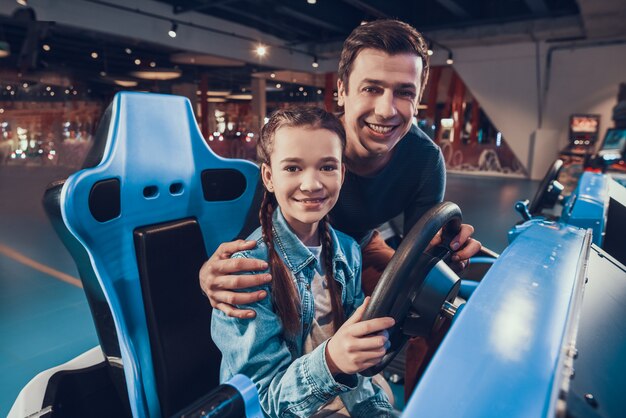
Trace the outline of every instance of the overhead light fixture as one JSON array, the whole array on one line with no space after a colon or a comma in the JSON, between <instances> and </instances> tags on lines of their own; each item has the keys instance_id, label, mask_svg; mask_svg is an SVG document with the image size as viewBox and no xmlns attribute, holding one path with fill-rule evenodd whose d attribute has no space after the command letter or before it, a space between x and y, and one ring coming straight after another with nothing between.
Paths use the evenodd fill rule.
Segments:
<instances>
[{"instance_id":1,"label":"overhead light fixture","mask_svg":"<svg viewBox=\"0 0 626 418\"><path fill-rule=\"evenodd\" d=\"M2 58L10 56L10 45L6 42L4 41L0 41L0 58Z\"/></svg>"},{"instance_id":2,"label":"overhead light fixture","mask_svg":"<svg viewBox=\"0 0 626 418\"><path fill-rule=\"evenodd\" d=\"M23 6L28 6L28 1L26 0L16 0L17 3Z\"/></svg>"},{"instance_id":3,"label":"overhead light fixture","mask_svg":"<svg viewBox=\"0 0 626 418\"><path fill-rule=\"evenodd\" d=\"M317 56L314 55L313 57L313 61L311 65L312 65L313 68L318 68L319 66L318 60Z\"/></svg>"},{"instance_id":4,"label":"overhead light fixture","mask_svg":"<svg viewBox=\"0 0 626 418\"><path fill-rule=\"evenodd\" d=\"M454 60L453 61L453 56L452 51L449 51L448 53L448 57L446 61L446 64L451 65L453 64Z\"/></svg>"},{"instance_id":5,"label":"overhead light fixture","mask_svg":"<svg viewBox=\"0 0 626 418\"><path fill-rule=\"evenodd\" d=\"M171 27L169 31L168 30L168 34L171 38L175 38L177 35L177 30L178 26L176 22L172 21Z\"/></svg>"},{"instance_id":6,"label":"overhead light fixture","mask_svg":"<svg viewBox=\"0 0 626 418\"><path fill-rule=\"evenodd\" d=\"M316 4L316 0L307 0L308 5L309 4L313 4L312 5Z\"/></svg>"},{"instance_id":7,"label":"overhead light fixture","mask_svg":"<svg viewBox=\"0 0 626 418\"><path fill-rule=\"evenodd\" d=\"M182 71L178 69L156 68L138 71L131 72L131 75L138 78L148 80L160 80L160 81L176 79L182 75Z\"/></svg>"},{"instance_id":8,"label":"overhead light fixture","mask_svg":"<svg viewBox=\"0 0 626 418\"><path fill-rule=\"evenodd\" d=\"M91 52L90 56L92 57L90 58L97 59L99 55L98 54L96 51L92 51L94 52Z\"/></svg>"},{"instance_id":9,"label":"overhead light fixture","mask_svg":"<svg viewBox=\"0 0 626 418\"><path fill-rule=\"evenodd\" d=\"M264 57L267 53L267 48L265 45L259 44L256 48L255 50L256 54L260 57Z\"/></svg>"},{"instance_id":10,"label":"overhead light fixture","mask_svg":"<svg viewBox=\"0 0 626 418\"><path fill-rule=\"evenodd\" d=\"M222 103L226 102L226 98L220 97L208 97L207 100L207 102L212 103Z\"/></svg>"},{"instance_id":11,"label":"overhead light fixture","mask_svg":"<svg viewBox=\"0 0 626 418\"><path fill-rule=\"evenodd\" d=\"M235 100L252 100L252 94L235 94L231 95L225 97L228 99Z\"/></svg>"},{"instance_id":12,"label":"overhead light fixture","mask_svg":"<svg viewBox=\"0 0 626 418\"><path fill-rule=\"evenodd\" d=\"M132 54L132 50L129 48L125 48L125 50L126 54L130 54L128 55Z\"/></svg>"},{"instance_id":13,"label":"overhead light fixture","mask_svg":"<svg viewBox=\"0 0 626 418\"><path fill-rule=\"evenodd\" d=\"M134 80L126 79L114 79L113 81L116 85L127 88L136 87L138 84L138 82Z\"/></svg>"},{"instance_id":14,"label":"overhead light fixture","mask_svg":"<svg viewBox=\"0 0 626 418\"><path fill-rule=\"evenodd\" d=\"M49 44L43 44L42 47L43 50L47 52L48 52L52 49L51 48Z\"/></svg>"},{"instance_id":15,"label":"overhead light fixture","mask_svg":"<svg viewBox=\"0 0 626 418\"><path fill-rule=\"evenodd\" d=\"M229 90L211 90L207 91L207 96L212 97L224 97L230 95L231 91Z\"/></svg>"}]
</instances>

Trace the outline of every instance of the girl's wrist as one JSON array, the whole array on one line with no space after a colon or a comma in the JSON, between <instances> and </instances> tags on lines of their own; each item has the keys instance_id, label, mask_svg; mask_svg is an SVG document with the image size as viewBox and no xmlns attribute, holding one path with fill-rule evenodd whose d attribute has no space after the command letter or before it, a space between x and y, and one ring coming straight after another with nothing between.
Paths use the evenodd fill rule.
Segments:
<instances>
[{"instance_id":1,"label":"girl's wrist","mask_svg":"<svg viewBox=\"0 0 626 418\"><path fill-rule=\"evenodd\" d=\"M326 345L325 350L325 357L327 366L330 372L333 377L338 374L343 372L341 372L341 371L333 360L331 356L329 351L329 347L331 339L329 339Z\"/></svg>"}]
</instances>

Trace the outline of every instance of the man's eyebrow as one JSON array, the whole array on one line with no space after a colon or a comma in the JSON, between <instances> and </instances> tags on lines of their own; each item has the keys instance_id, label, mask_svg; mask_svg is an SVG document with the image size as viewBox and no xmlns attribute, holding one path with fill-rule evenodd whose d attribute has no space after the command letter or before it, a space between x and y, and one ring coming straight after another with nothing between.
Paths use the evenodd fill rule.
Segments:
<instances>
[{"instance_id":1,"label":"man's eyebrow","mask_svg":"<svg viewBox=\"0 0 626 418\"><path fill-rule=\"evenodd\" d=\"M293 162L301 162L302 160L301 158L291 157L287 157L289 158L285 158L281 160L280 159L280 163Z\"/></svg>"},{"instance_id":2,"label":"man's eyebrow","mask_svg":"<svg viewBox=\"0 0 626 418\"><path fill-rule=\"evenodd\" d=\"M377 85L384 86L388 85L388 83L382 80L372 79L365 79L361 82L364 84L372 84ZM402 83L395 86L397 88L408 88L417 90L417 86L413 83Z\"/></svg>"},{"instance_id":3,"label":"man's eyebrow","mask_svg":"<svg viewBox=\"0 0 626 418\"><path fill-rule=\"evenodd\" d=\"M332 156L328 156L321 159L320 161L325 162L338 162L341 161L337 158Z\"/></svg>"}]
</instances>

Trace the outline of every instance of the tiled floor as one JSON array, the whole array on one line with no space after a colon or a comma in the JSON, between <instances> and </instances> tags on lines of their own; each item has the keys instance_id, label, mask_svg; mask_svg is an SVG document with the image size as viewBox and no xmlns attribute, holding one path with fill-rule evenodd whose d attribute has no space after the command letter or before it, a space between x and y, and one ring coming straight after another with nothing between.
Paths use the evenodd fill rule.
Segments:
<instances>
[{"instance_id":1,"label":"tiled floor","mask_svg":"<svg viewBox=\"0 0 626 418\"><path fill-rule=\"evenodd\" d=\"M7 248L59 272L78 277L73 262L50 226L41 206L41 199L46 183L67 176L67 170L49 168L0 166L0 416L6 415L20 389L38 372L66 361L98 344L88 307L82 289L62 281L31 266L18 261L1 248ZM511 208L517 199L531 197L537 184L527 180L449 175L446 198L459 204L464 212L464 222L473 224L476 229L475 237L492 249L499 252L506 247L506 230L520 218Z\"/></svg>"}]
</instances>

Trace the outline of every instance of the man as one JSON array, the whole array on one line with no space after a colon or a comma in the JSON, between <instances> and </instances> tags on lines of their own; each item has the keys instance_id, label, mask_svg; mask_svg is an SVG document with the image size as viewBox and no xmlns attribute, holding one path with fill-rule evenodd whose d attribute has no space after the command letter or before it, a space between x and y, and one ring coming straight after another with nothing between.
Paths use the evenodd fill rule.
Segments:
<instances>
[{"instance_id":1,"label":"man","mask_svg":"<svg viewBox=\"0 0 626 418\"><path fill-rule=\"evenodd\" d=\"M445 187L445 166L440 150L425 134L412 124L429 72L427 46L421 34L408 24L394 20L379 20L359 26L349 36L344 43L338 70L338 105L345 107L341 119L346 130L347 142L345 153L346 175L338 202L330 214L332 223L335 228L352 236L361 244L363 256L363 288L367 296L371 294L381 274L394 252L383 240L374 228L400 214L404 214L404 232L408 232L425 212L443 199ZM234 252L253 248L256 242L241 240L222 244L200 270L200 284L214 307L233 317L252 318L256 315L253 310L239 309L234 305L245 305L267 297L264 291L235 292L271 281L270 274L249 275L236 273L266 270L267 265L260 260L246 259L229 259ZM480 250L482 244L471 238L474 228L464 224L459 234L452 240L453 260L457 268L465 268L469 258ZM412 342L413 348L407 356L407 390L411 391L417 375L417 369L428 351L425 342Z\"/></svg>"}]
</instances>

